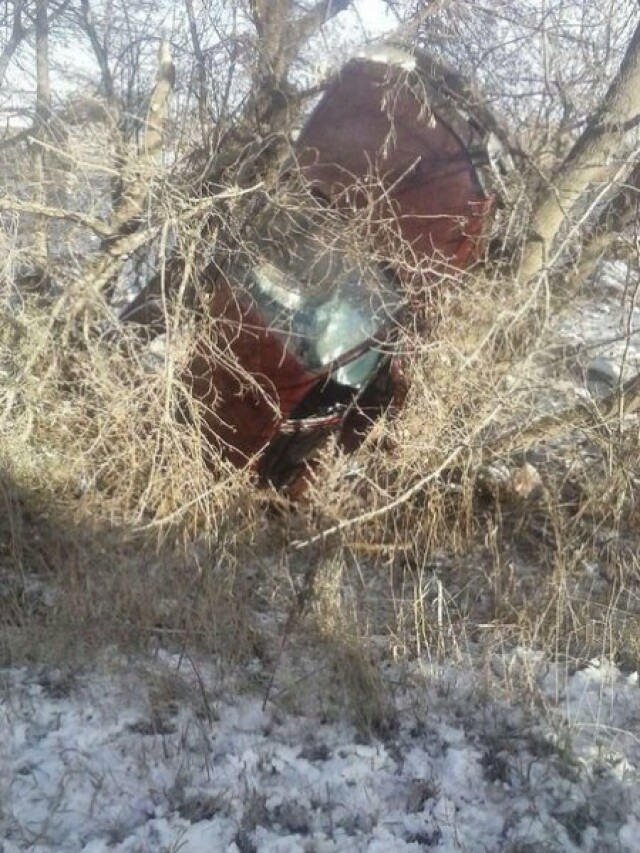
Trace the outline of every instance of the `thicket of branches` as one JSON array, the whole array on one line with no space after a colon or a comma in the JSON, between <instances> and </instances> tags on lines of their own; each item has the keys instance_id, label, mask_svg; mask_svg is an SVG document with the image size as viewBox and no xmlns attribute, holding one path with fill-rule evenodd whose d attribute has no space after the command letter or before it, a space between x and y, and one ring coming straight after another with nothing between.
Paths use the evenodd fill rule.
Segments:
<instances>
[{"instance_id":1,"label":"thicket of branches","mask_svg":"<svg viewBox=\"0 0 640 853\"><path fill-rule=\"evenodd\" d=\"M87 526L111 524L192 542L204 533L224 541L259 536L266 502L285 507L282 497L255 494L250 471L236 472L221 458L214 472L204 464L198 431L174 419L177 408L191 405L180 382L180 368L197 335L215 338L215 322L204 331L200 309L208 301L217 263L236 245L249 243L255 222L275 209L304 207L305 192L280 181L296 131L346 56L380 41L429 56L434 83L465 107L480 110L514 163L484 263L468 273L443 278L428 341L406 329L413 381L407 407L394 423L381 419L354 463L327 452L309 494L301 535L306 547L337 540L368 553L423 554L442 545L457 549L488 522L478 511L478 494L517 493L527 451L547 440L587 430L594 441L638 406L638 381L623 383L596 409L569 401L561 416L540 413L526 377L551 315L585 287L602 262L623 259L637 274L640 84L640 26L636 1L506 0L483 7L458 0L383 1L375 28L357 0L246 0L172 3L18 0L4 3L0 23L1 174L0 462L6 493L35 496L39 508ZM629 436L621 427L615 466L609 445L598 499L588 496L591 472L584 475L570 516L597 526L632 522L636 488L629 472L636 458ZM162 347L152 340L159 330L121 323L119 309L143 286L158 299ZM545 484L543 515L566 500L567 462L557 482ZM585 539L565 516L553 530L556 554L568 536L578 552ZM495 470L504 461L508 470L502 481Z\"/></svg>"}]
</instances>

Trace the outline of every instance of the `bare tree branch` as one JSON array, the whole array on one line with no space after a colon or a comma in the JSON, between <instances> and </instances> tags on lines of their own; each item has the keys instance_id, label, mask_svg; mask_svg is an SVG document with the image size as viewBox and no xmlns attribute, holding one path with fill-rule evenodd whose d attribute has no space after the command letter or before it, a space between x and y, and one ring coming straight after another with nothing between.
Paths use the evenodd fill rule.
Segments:
<instances>
[{"instance_id":1,"label":"bare tree branch","mask_svg":"<svg viewBox=\"0 0 640 853\"><path fill-rule=\"evenodd\" d=\"M27 38L31 30L24 27L22 21L22 14L24 6L24 0L15 0L13 12L13 20L11 36L5 45L0 56L0 89L2 88L8 67L16 51L24 39Z\"/></svg>"},{"instance_id":2,"label":"bare tree branch","mask_svg":"<svg viewBox=\"0 0 640 853\"><path fill-rule=\"evenodd\" d=\"M11 34L0 55L0 90L2 89L7 71L13 57L22 43L31 37L35 29L34 25L26 26L23 21L23 14L27 9L26 0L14 0L13 7L12 29ZM70 4L70 0L65 0L49 14L48 23L50 24L64 13Z\"/></svg>"},{"instance_id":3,"label":"bare tree branch","mask_svg":"<svg viewBox=\"0 0 640 853\"><path fill-rule=\"evenodd\" d=\"M321 0L293 22L290 28L286 28L284 32L285 42L285 57L288 65L299 52L302 46L308 42L320 29L325 23L341 12L346 10L353 4L353 0Z\"/></svg>"},{"instance_id":4,"label":"bare tree branch","mask_svg":"<svg viewBox=\"0 0 640 853\"><path fill-rule=\"evenodd\" d=\"M209 133L207 75L206 65L199 34L193 4L193 0L185 0L185 6L187 14L190 37L196 63L198 78L198 88L197 95L198 113L203 142L206 146Z\"/></svg>"},{"instance_id":5,"label":"bare tree branch","mask_svg":"<svg viewBox=\"0 0 640 853\"><path fill-rule=\"evenodd\" d=\"M95 25L89 0L81 0L80 5L80 17L81 25L88 37L95 57L100 69L101 81L105 96L109 104L113 105L115 98L115 88L106 50L100 39Z\"/></svg>"},{"instance_id":6,"label":"bare tree branch","mask_svg":"<svg viewBox=\"0 0 640 853\"><path fill-rule=\"evenodd\" d=\"M10 196L0 197L0 211L33 214L47 219L69 221L87 228L101 237L106 238L111 234L111 229L102 221L78 212L50 206L33 201L24 201Z\"/></svg>"},{"instance_id":7,"label":"bare tree branch","mask_svg":"<svg viewBox=\"0 0 640 853\"><path fill-rule=\"evenodd\" d=\"M118 240L106 243L105 249L96 259L84 277L82 285L86 292L91 294L102 293L108 297L112 293L114 281L120 273L123 261L135 251L155 238L162 227L162 223L158 222L148 227L120 236ZM185 222L203 217L223 201L232 200L244 195L256 192L260 185L247 188L231 187L216 194L187 205L181 210L176 209L176 217ZM133 322L144 322L141 318L147 309L153 314L153 301L157 294L152 286L147 288L139 298L127 308L126 319ZM161 277L171 277L184 274L182 265L174 265L178 272L173 272L173 267L169 264ZM138 312L136 306L142 306ZM74 309L79 311L79 305Z\"/></svg>"},{"instance_id":8,"label":"bare tree branch","mask_svg":"<svg viewBox=\"0 0 640 853\"><path fill-rule=\"evenodd\" d=\"M548 441L560 435L565 435L573 430L601 428L606 424L618 421L622 416L637 415L640 411L640 375L634 377L607 395L595 401L581 401L574 406L534 420L528 425L518 425L498 436L486 436L483 445L485 456L494 456L522 452L541 442Z\"/></svg>"},{"instance_id":9,"label":"bare tree branch","mask_svg":"<svg viewBox=\"0 0 640 853\"><path fill-rule=\"evenodd\" d=\"M111 217L112 238L108 242L109 253L113 254L122 235L131 233L137 226L136 220L140 213L149 192L149 179L154 169L155 159L162 146L164 130L168 113L169 98L175 84L175 68L172 62L168 43L163 40L159 49L156 82L150 98L140 152L133 162L126 163L122 175L123 189Z\"/></svg>"}]
</instances>

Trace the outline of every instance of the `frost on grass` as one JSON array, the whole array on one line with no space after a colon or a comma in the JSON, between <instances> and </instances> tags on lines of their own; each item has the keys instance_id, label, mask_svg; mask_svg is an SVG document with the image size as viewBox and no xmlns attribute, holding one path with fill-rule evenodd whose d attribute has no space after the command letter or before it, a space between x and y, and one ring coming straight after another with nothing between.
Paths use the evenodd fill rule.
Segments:
<instances>
[{"instance_id":1,"label":"frost on grass","mask_svg":"<svg viewBox=\"0 0 640 853\"><path fill-rule=\"evenodd\" d=\"M490 694L472 667L430 670L419 664L390 670L397 724L384 739L362 739L335 707L330 715L320 694L316 711L300 715L271 703L263 711L261 695L239 691L204 663L198 665L198 678L172 655L140 668L114 659L102 667L75 671L13 669L3 671L0 749L3 853L18 851L208 851L451 851L640 851L640 697L637 674L626 675L610 664L596 661L569 675L528 652L516 653L495 663L508 671L513 684L521 670L536 683L537 707Z\"/></svg>"}]
</instances>

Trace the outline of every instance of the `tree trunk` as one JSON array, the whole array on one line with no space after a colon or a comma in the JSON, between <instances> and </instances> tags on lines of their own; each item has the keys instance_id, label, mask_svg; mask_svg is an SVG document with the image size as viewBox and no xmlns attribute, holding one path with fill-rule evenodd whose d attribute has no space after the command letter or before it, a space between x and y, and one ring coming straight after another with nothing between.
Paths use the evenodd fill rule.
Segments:
<instances>
[{"instance_id":1,"label":"tree trunk","mask_svg":"<svg viewBox=\"0 0 640 853\"><path fill-rule=\"evenodd\" d=\"M36 33L36 88L35 131L32 146L33 188L33 199L36 204L48 205L46 151L40 143L46 141L51 113L51 93L49 73L49 39L48 0L37 0L35 29ZM42 219L34 229L33 240L33 250L36 262L41 267L45 268L48 258L48 230L47 221Z\"/></svg>"},{"instance_id":2,"label":"tree trunk","mask_svg":"<svg viewBox=\"0 0 640 853\"><path fill-rule=\"evenodd\" d=\"M617 174L633 168L634 163L618 159L617 154L623 147L624 137L637 122L640 111L640 23L632 38L617 75L609 87L600 108L572 148L549 185L543 191L534 207L531 221L532 233L525 245L521 261L521 275L529 279L553 264L554 243L563 226L568 220L577 202L589 187L614 179Z\"/></svg>"}]
</instances>

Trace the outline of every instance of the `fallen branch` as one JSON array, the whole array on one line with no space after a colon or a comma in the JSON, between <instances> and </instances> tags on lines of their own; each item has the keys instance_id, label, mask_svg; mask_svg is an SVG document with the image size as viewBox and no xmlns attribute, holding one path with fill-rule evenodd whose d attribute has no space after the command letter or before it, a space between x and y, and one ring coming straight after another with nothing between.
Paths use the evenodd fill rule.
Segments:
<instances>
[{"instance_id":1,"label":"fallen branch","mask_svg":"<svg viewBox=\"0 0 640 853\"><path fill-rule=\"evenodd\" d=\"M485 437L486 451L495 456L513 453L522 453L537 443L550 440L573 430L601 428L611 422L636 413L640 412L640 375L637 375L609 394L596 400L581 401L574 406L555 414L544 415L527 426L514 427L501 435L492 437Z\"/></svg>"},{"instance_id":2,"label":"fallen branch","mask_svg":"<svg viewBox=\"0 0 640 853\"><path fill-rule=\"evenodd\" d=\"M88 228L101 237L107 237L111 232L110 227L100 220L77 211L73 211L62 208L53 207L39 202L22 200L9 196L0 199L0 212L7 212L26 213L50 219L68 221Z\"/></svg>"}]
</instances>

